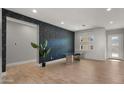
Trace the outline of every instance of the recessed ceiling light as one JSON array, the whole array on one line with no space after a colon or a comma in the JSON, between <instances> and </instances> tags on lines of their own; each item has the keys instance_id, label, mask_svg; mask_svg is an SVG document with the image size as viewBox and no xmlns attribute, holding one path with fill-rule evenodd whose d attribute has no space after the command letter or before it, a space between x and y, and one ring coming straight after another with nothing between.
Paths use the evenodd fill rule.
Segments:
<instances>
[{"instance_id":1,"label":"recessed ceiling light","mask_svg":"<svg viewBox=\"0 0 124 93\"><path fill-rule=\"evenodd\" d=\"M111 24L113 24L113 21L108 22Z\"/></svg>"},{"instance_id":2,"label":"recessed ceiling light","mask_svg":"<svg viewBox=\"0 0 124 93\"><path fill-rule=\"evenodd\" d=\"M37 13L37 10L35 9L32 10L33 13Z\"/></svg>"},{"instance_id":3,"label":"recessed ceiling light","mask_svg":"<svg viewBox=\"0 0 124 93\"><path fill-rule=\"evenodd\" d=\"M63 20L62 22L61 20L61 24L64 24Z\"/></svg>"},{"instance_id":4,"label":"recessed ceiling light","mask_svg":"<svg viewBox=\"0 0 124 93\"><path fill-rule=\"evenodd\" d=\"M111 11L112 9L111 8L107 8L106 11Z\"/></svg>"}]
</instances>

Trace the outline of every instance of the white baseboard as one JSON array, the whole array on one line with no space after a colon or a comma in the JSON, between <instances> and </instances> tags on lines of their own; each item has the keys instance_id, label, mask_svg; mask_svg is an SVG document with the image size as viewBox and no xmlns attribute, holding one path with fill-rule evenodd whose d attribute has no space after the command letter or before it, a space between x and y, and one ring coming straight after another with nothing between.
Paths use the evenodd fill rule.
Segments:
<instances>
[{"instance_id":1,"label":"white baseboard","mask_svg":"<svg viewBox=\"0 0 124 93\"><path fill-rule=\"evenodd\" d=\"M47 65L57 63L64 61L66 61L66 58L63 58L59 59L46 62ZM41 64L43 63L37 65L41 67L43 65Z\"/></svg>"},{"instance_id":2,"label":"white baseboard","mask_svg":"<svg viewBox=\"0 0 124 93\"><path fill-rule=\"evenodd\" d=\"M82 58L83 61L83 59L95 61L99 61L103 62L107 60L105 59L98 59L86 58Z\"/></svg>"},{"instance_id":3,"label":"white baseboard","mask_svg":"<svg viewBox=\"0 0 124 93\"><path fill-rule=\"evenodd\" d=\"M28 63L37 62L34 58L33 60L21 61L13 63L7 64L7 67L19 65ZM65 59L67 58L63 58L59 59L46 62L46 64L50 64L57 63L63 61L67 60ZM36 65L41 66L41 64L38 64Z\"/></svg>"},{"instance_id":4,"label":"white baseboard","mask_svg":"<svg viewBox=\"0 0 124 93\"><path fill-rule=\"evenodd\" d=\"M66 58L62 58L60 59L49 61L48 60L47 64L51 64L61 62L66 60Z\"/></svg>"},{"instance_id":5,"label":"white baseboard","mask_svg":"<svg viewBox=\"0 0 124 93\"><path fill-rule=\"evenodd\" d=\"M10 66L13 66L23 64L35 62L38 62L34 59L31 60L23 61L14 62L14 63L7 64L8 68Z\"/></svg>"}]
</instances>

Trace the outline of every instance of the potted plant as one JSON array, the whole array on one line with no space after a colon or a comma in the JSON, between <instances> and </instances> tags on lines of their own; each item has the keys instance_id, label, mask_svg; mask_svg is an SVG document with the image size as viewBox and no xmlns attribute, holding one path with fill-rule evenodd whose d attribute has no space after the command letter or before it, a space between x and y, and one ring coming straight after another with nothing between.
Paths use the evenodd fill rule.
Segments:
<instances>
[{"instance_id":1,"label":"potted plant","mask_svg":"<svg viewBox=\"0 0 124 93\"><path fill-rule=\"evenodd\" d=\"M44 42L39 45L38 45L35 43L31 42L31 46L36 49L38 49L40 58L41 58L42 63L42 67L45 67L46 65L47 58L49 53L50 53L51 49L52 48L48 48L48 41L46 39Z\"/></svg>"}]
</instances>

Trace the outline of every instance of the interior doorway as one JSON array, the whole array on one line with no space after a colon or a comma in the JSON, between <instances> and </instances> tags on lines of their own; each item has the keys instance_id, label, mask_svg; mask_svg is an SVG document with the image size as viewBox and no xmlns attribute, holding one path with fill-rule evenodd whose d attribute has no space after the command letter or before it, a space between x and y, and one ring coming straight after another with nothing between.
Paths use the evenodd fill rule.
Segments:
<instances>
[{"instance_id":1,"label":"interior doorway","mask_svg":"<svg viewBox=\"0 0 124 93\"><path fill-rule=\"evenodd\" d=\"M123 59L123 34L110 34L112 35L108 35L108 58L113 59Z\"/></svg>"},{"instance_id":2,"label":"interior doorway","mask_svg":"<svg viewBox=\"0 0 124 93\"><path fill-rule=\"evenodd\" d=\"M37 50L33 49L31 46L31 42L35 42L35 43L39 44L39 30L38 25L34 24L19 20L8 17L7 18L7 32L6 36L7 34L6 45L7 45L6 48L7 48L6 55L6 62L7 66L11 66L14 65L27 63L32 62L38 62L39 58L39 54Z\"/></svg>"}]
</instances>

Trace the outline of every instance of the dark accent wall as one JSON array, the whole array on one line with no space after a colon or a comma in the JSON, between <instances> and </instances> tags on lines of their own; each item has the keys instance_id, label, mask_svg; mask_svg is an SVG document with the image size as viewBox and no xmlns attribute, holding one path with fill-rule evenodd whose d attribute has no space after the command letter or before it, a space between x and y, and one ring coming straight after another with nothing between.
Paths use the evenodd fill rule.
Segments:
<instances>
[{"instance_id":1,"label":"dark accent wall","mask_svg":"<svg viewBox=\"0 0 124 93\"><path fill-rule=\"evenodd\" d=\"M66 54L73 54L74 52L74 32L58 27L44 22L38 20L30 17L25 16L21 14L16 13L5 9L2 9L2 71L5 72L6 70L6 17L10 17L24 21L25 21L39 25L39 43L43 42L44 40L48 40L48 47L52 48L52 50L49 55L47 59L47 61L63 58L64 58ZM39 62L40 64L41 60L39 57Z\"/></svg>"}]
</instances>

